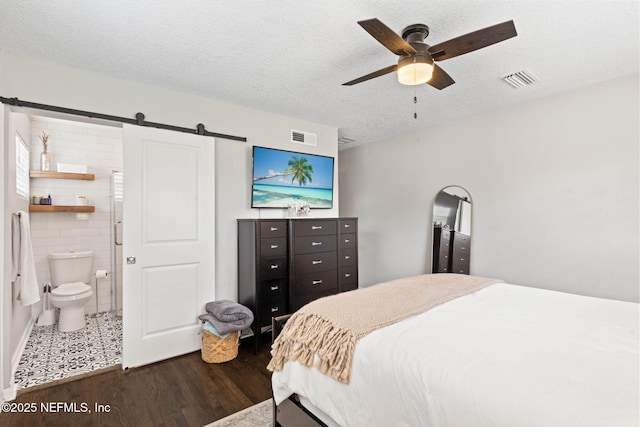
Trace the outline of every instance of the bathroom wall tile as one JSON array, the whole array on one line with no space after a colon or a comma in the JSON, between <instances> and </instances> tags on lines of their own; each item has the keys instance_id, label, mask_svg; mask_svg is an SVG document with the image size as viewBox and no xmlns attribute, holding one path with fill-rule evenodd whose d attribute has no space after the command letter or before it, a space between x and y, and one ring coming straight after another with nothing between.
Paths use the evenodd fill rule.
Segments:
<instances>
[{"instance_id":1,"label":"bathroom wall tile","mask_svg":"<svg viewBox=\"0 0 640 427\"><path fill-rule=\"evenodd\" d=\"M89 214L89 220L77 220L74 213L32 213L31 222L38 281L43 283L50 279L49 266L47 254L53 252L88 250L94 250L94 269L111 269L112 234L111 205L111 171L115 169L122 170L122 130L117 128L60 121L45 121L33 120L31 126L31 164L33 169L40 169L39 161L42 144L38 136L44 131L50 135L49 144L52 159L51 170L57 170L57 163L86 164L89 172L95 174L95 181L86 181L43 179L31 179L31 195L52 195L53 203L75 201L75 196L82 195L87 197L89 204L96 206L96 212ZM111 310L110 279L106 285L102 279L98 287L98 310ZM87 313L95 312L95 296L87 304ZM95 278L91 278L90 286L95 287Z\"/></svg>"}]
</instances>

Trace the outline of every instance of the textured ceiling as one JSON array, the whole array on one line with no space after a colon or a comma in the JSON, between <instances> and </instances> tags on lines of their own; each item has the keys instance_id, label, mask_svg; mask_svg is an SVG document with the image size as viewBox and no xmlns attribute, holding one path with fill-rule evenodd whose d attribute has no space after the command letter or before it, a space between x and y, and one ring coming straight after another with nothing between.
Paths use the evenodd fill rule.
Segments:
<instances>
[{"instance_id":1,"label":"textured ceiling","mask_svg":"<svg viewBox=\"0 0 640 427\"><path fill-rule=\"evenodd\" d=\"M0 47L2 51L193 93L219 100L338 127L340 136L356 139L352 146L565 90L639 72L639 1L590 1L352 0L303 1L299 0L250 1L246 0L89 1L83 0L0 0ZM397 58L357 25L357 21L376 17L399 33L407 24L426 23L431 29L426 42L431 45L508 20L513 19L519 36L484 49L438 63L457 83L441 91L426 85L415 87L401 86L393 73L352 87L341 86L344 82L395 63ZM541 81L524 89L514 89L499 78L524 68L535 74Z\"/></svg>"}]
</instances>

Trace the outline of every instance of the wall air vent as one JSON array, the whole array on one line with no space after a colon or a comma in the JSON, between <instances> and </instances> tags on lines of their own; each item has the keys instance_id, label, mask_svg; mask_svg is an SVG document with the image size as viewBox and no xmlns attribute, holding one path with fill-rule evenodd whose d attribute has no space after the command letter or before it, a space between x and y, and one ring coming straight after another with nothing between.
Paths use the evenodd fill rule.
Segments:
<instances>
[{"instance_id":1,"label":"wall air vent","mask_svg":"<svg viewBox=\"0 0 640 427\"><path fill-rule=\"evenodd\" d=\"M522 70L502 77L502 79L513 87L517 89L532 85L540 80L535 76L528 70Z\"/></svg>"},{"instance_id":2,"label":"wall air vent","mask_svg":"<svg viewBox=\"0 0 640 427\"><path fill-rule=\"evenodd\" d=\"M313 133L296 130L291 129L291 141L295 143L311 146L317 146L317 135Z\"/></svg>"}]
</instances>

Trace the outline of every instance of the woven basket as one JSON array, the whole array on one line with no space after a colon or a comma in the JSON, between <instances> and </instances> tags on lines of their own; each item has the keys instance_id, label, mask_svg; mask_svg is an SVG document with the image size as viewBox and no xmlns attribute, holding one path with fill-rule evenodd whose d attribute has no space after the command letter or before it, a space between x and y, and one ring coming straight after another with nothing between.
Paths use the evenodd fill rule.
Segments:
<instances>
[{"instance_id":1,"label":"woven basket","mask_svg":"<svg viewBox=\"0 0 640 427\"><path fill-rule=\"evenodd\" d=\"M211 363L220 363L229 361L237 357L238 353L239 340L239 336L238 332L233 332L223 339L208 331L203 329L202 332L202 346L201 355L204 362Z\"/></svg>"}]
</instances>

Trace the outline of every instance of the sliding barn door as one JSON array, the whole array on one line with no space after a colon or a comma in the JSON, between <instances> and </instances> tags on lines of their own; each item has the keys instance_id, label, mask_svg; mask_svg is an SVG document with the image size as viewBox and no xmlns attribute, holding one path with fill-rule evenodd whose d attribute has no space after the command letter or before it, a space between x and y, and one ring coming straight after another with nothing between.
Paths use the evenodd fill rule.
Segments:
<instances>
[{"instance_id":1,"label":"sliding barn door","mask_svg":"<svg viewBox=\"0 0 640 427\"><path fill-rule=\"evenodd\" d=\"M123 368L138 366L198 350L201 343L199 314L203 313L206 302L214 300L214 138L130 125L124 125L123 271Z\"/></svg>"}]
</instances>

